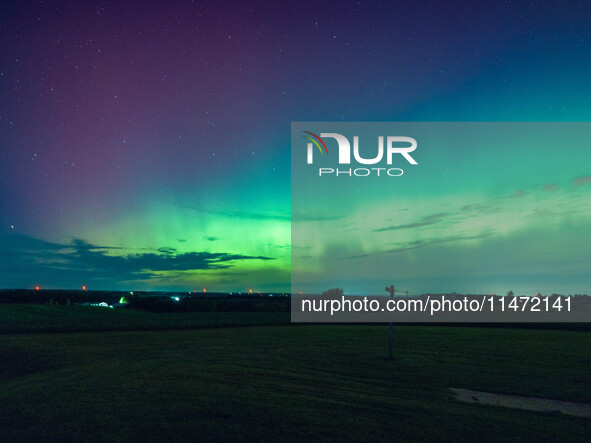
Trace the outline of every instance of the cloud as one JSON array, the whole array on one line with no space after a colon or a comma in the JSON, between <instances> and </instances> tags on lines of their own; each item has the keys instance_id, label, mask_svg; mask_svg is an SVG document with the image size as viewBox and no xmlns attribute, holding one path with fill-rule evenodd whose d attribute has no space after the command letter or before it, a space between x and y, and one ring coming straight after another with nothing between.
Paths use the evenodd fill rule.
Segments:
<instances>
[{"instance_id":1,"label":"cloud","mask_svg":"<svg viewBox=\"0 0 591 443\"><path fill-rule=\"evenodd\" d=\"M269 261L275 259L271 257L246 255L227 252L190 252L179 254L175 248L162 247L154 252L129 254L113 254L118 248L91 244L83 239L73 238L70 243L54 243L22 235L5 235L0 238L0 265L10 273L12 277L1 284L5 286L14 286L7 281L30 281L42 279L56 281L62 278L65 282L97 280L109 280L118 285L122 282L150 278L157 272L210 270L227 269L235 266L238 261Z\"/></svg>"},{"instance_id":2,"label":"cloud","mask_svg":"<svg viewBox=\"0 0 591 443\"><path fill-rule=\"evenodd\" d=\"M214 242L220 239L218 237L210 236L203 236L205 237L201 237L204 239L211 242Z\"/></svg>"},{"instance_id":3,"label":"cloud","mask_svg":"<svg viewBox=\"0 0 591 443\"><path fill-rule=\"evenodd\" d=\"M362 254L344 257L341 259L346 260L359 259L374 256L377 254L391 254L404 252L417 249L439 244L469 240L480 239L492 236L495 233L489 231L473 235L457 235L439 238L435 238L426 240L419 240L402 243L398 243L395 248L379 251L373 254Z\"/></svg>"},{"instance_id":4,"label":"cloud","mask_svg":"<svg viewBox=\"0 0 591 443\"><path fill-rule=\"evenodd\" d=\"M581 186L585 184L591 183L591 176L581 176L583 177L578 177L573 180L573 184L576 188L577 187Z\"/></svg>"},{"instance_id":5,"label":"cloud","mask_svg":"<svg viewBox=\"0 0 591 443\"><path fill-rule=\"evenodd\" d=\"M488 231L483 233L472 235L457 235L445 237L426 240L421 240L404 243L398 247L384 251L386 253L397 253L429 246L438 244L468 240L480 239L492 236L495 233Z\"/></svg>"},{"instance_id":6,"label":"cloud","mask_svg":"<svg viewBox=\"0 0 591 443\"><path fill-rule=\"evenodd\" d=\"M438 213L423 217L420 221L408 224L399 225L395 225L387 227L375 229L372 231L377 232L381 232L395 230L405 229L409 229L431 225L438 223L448 214L445 213Z\"/></svg>"},{"instance_id":7,"label":"cloud","mask_svg":"<svg viewBox=\"0 0 591 443\"><path fill-rule=\"evenodd\" d=\"M266 243L265 246L274 248L279 249L291 249L291 245L289 244L278 245L273 243Z\"/></svg>"},{"instance_id":8,"label":"cloud","mask_svg":"<svg viewBox=\"0 0 591 443\"><path fill-rule=\"evenodd\" d=\"M42 252L53 252L72 247L71 245L65 244L54 243L31 237L19 234L1 235L2 242L0 245L0 249L5 257L6 254L16 254L20 252L24 253L29 252L33 253L37 251Z\"/></svg>"},{"instance_id":9,"label":"cloud","mask_svg":"<svg viewBox=\"0 0 591 443\"><path fill-rule=\"evenodd\" d=\"M358 259L365 258L371 256L371 254L361 254L357 255L344 257L341 259L345 260Z\"/></svg>"},{"instance_id":10,"label":"cloud","mask_svg":"<svg viewBox=\"0 0 591 443\"><path fill-rule=\"evenodd\" d=\"M518 189L513 195L514 198L521 198L526 196L526 192L524 190L520 189Z\"/></svg>"},{"instance_id":11,"label":"cloud","mask_svg":"<svg viewBox=\"0 0 591 443\"><path fill-rule=\"evenodd\" d=\"M71 241L71 245L65 247L73 247L78 250L110 250L121 249L123 248L109 246L95 245L91 244L84 240L79 238L73 237Z\"/></svg>"},{"instance_id":12,"label":"cloud","mask_svg":"<svg viewBox=\"0 0 591 443\"><path fill-rule=\"evenodd\" d=\"M158 252L165 255L170 255L175 254L177 250L174 248L162 247L158 249Z\"/></svg>"},{"instance_id":13,"label":"cloud","mask_svg":"<svg viewBox=\"0 0 591 443\"><path fill-rule=\"evenodd\" d=\"M338 214L329 215L313 213L301 212L292 212L292 220L297 222L318 221L326 221L339 220L344 218L347 216Z\"/></svg>"},{"instance_id":14,"label":"cloud","mask_svg":"<svg viewBox=\"0 0 591 443\"><path fill-rule=\"evenodd\" d=\"M488 203L472 204L467 204L462 206L460 211L458 215L462 217L468 217L488 215L492 213L497 213L501 211L501 207L493 202ZM467 212L468 214L464 214Z\"/></svg>"},{"instance_id":15,"label":"cloud","mask_svg":"<svg viewBox=\"0 0 591 443\"><path fill-rule=\"evenodd\" d=\"M311 250L312 248L312 246L305 246L293 245L292 243L291 248L294 251L298 251Z\"/></svg>"}]
</instances>

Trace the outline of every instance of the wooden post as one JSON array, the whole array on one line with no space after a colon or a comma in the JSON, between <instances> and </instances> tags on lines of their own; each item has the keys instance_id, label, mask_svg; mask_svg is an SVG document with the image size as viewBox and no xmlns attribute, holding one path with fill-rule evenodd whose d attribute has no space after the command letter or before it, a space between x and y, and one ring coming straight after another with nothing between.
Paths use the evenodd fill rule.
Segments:
<instances>
[{"instance_id":1,"label":"wooden post","mask_svg":"<svg viewBox=\"0 0 591 443\"><path fill-rule=\"evenodd\" d=\"M393 324L390 320L389 324L388 333L388 359L391 360L393 359ZM393 300L395 289L394 285L389 286L391 287L386 287L385 289L390 295L390 299Z\"/></svg>"}]
</instances>

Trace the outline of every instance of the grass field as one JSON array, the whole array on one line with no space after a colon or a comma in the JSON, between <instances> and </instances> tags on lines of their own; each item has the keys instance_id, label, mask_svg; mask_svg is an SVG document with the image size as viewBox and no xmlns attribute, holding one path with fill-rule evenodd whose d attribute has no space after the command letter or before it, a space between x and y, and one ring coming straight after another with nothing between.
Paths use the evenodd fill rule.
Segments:
<instances>
[{"instance_id":1,"label":"grass field","mask_svg":"<svg viewBox=\"0 0 591 443\"><path fill-rule=\"evenodd\" d=\"M269 325L290 324L290 312L211 312L165 313L161 314L127 309L112 309L101 307L77 306L63 306L28 304L0 304L0 334L13 333L113 331L126 330L154 330L200 328L263 325Z\"/></svg>"},{"instance_id":2,"label":"grass field","mask_svg":"<svg viewBox=\"0 0 591 443\"><path fill-rule=\"evenodd\" d=\"M591 333L584 331L546 331L542 330L399 326L395 328L395 361L386 361L386 326L292 326L278 326L177 330L62 333L4 334L0 339L0 441L183 441L370 440L587 441L591 422L582 418L457 403L447 389L453 387L591 403ZM222 319L213 320L213 326L222 326ZM122 311L121 315L144 315ZM137 319L140 330L146 324Z\"/></svg>"}]
</instances>

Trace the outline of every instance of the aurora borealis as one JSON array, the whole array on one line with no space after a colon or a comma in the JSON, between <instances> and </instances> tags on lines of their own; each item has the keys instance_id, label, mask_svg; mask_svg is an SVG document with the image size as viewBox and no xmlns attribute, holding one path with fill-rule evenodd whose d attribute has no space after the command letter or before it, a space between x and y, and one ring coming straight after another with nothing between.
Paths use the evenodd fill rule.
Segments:
<instances>
[{"instance_id":1,"label":"aurora borealis","mask_svg":"<svg viewBox=\"0 0 591 443\"><path fill-rule=\"evenodd\" d=\"M452 2L350 2L56 2L6 2L0 5L2 45L0 60L0 288L62 288L178 290L285 291L290 289L290 124L295 121L590 121L591 7L585 2ZM413 291L461 289L452 270L439 260L466 244L450 231L437 236L417 235L467 211L480 211L469 223L495 224L486 208L499 207L503 220L513 219L524 236L489 237L490 246L472 249L469 259L487 267L486 279L465 288L472 290L530 289L523 281L507 277L537 269L549 291L582 292L590 284L583 265L591 259L582 239L590 226L589 200L591 168L584 153L572 164L567 156L557 158L558 177L544 173L538 166L552 163L529 150L516 155L532 169L516 171L502 167L492 151L472 153L472 175L446 182L453 190L453 202L436 195L416 195L396 205L410 210L404 217L390 221L390 212L372 229L389 228L408 237L399 239L401 261L422 260L422 272L408 275ZM524 218L509 196L546 200L549 212L559 206L550 240L545 218L530 214ZM498 187L479 180L479 168L499 163ZM517 251L508 263L500 253L513 248ZM373 249L369 242L349 255ZM540 256L552 255L540 265Z\"/></svg>"}]
</instances>

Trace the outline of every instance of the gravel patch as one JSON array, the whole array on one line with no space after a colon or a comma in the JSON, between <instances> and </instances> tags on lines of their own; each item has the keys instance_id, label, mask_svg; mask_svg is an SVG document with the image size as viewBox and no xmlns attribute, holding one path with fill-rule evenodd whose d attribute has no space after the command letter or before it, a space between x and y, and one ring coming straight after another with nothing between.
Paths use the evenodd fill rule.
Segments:
<instances>
[{"instance_id":1,"label":"gravel patch","mask_svg":"<svg viewBox=\"0 0 591 443\"><path fill-rule=\"evenodd\" d=\"M456 388L450 388L456 399L463 402L512 408L551 413L561 413L569 415L587 418L591 418L591 404L579 403L532 397L500 394L478 391Z\"/></svg>"}]
</instances>

